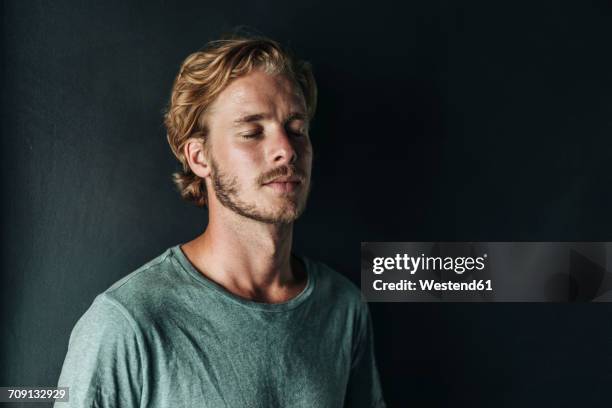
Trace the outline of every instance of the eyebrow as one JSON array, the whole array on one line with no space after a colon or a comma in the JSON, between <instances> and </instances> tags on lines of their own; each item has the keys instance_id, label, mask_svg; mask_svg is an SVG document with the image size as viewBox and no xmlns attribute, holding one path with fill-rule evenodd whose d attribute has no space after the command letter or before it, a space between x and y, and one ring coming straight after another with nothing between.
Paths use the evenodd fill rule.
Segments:
<instances>
[{"instance_id":1,"label":"eyebrow","mask_svg":"<svg viewBox=\"0 0 612 408\"><path fill-rule=\"evenodd\" d=\"M237 126L248 123L253 123L267 118L271 115L260 113L255 114L249 114L241 117L233 121L234 125ZM284 122L289 122L295 120L307 120L307 115L301 112L292 112L287 118Z\"/></svg>"}]
</instances>

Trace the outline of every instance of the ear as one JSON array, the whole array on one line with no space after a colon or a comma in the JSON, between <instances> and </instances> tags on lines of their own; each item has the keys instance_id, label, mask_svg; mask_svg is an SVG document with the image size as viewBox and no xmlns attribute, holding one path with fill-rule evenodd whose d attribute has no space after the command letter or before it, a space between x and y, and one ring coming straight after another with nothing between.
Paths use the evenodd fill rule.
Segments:
<instances>
[{"instance_id":1,"label":"ear","mask_svg":"<svg viewBox=\"0 0 612 408\"><path fill-rule=\"evenodd\" d=\"M202 139L189 138L184 146L183 153L193 173L202 178L205 178L209 176L211 171L211 167Z\"/></svg>"}]
</instances>

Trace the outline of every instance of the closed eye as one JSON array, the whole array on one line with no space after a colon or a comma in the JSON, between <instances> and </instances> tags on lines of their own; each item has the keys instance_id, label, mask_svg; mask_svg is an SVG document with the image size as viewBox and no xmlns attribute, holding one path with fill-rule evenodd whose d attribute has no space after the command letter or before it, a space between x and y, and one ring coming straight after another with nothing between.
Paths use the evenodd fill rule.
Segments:
<instances>
[{"instance_id":1,"label":"closed eye","mask_svg":"<svg viewBox=\"0 0 612 408\"><path fill-rule=\"evenodd\" d=\"M240 134L241 137L245 139L254 139L259 137L263 134L262 133L261 131L256 131L254 132L250 132L242 134Z\"/></svg>"},{"instance_id":2,"label":"closed eye","mask_svg":"<svg viewBox=\"0 0 612 408\"><path fill-rule=\"evenodd\" d=\"M289 132L292 136L299 137L304 137L305 135L305 133L300 131L289 130Z\"/></svg>"}]
</instances>

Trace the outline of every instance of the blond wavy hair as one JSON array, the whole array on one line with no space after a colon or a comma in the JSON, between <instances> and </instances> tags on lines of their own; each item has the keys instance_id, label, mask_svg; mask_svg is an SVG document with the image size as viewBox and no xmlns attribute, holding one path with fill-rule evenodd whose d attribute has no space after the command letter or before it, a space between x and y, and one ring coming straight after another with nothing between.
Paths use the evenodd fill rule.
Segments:
<instances>
[{"instance_id":1,"label":"blond wavy hair","mask_svg":"<svg viewBox=\"0 0 612 408\"><path fill-rule=\"evenodd\" d=\"M316 110L317 90L311 66L308 62L299 60L277 42L261 36L235 36L224 39L210 42L201 50L190 55L184 60L174 81L170 101L164 116L164 123L167 130L167 139L172 151L182 166L182 170L173 174L173 180L182 198L200 207L207 205L207 194L204 180L192 172L182 151L189 138L200 138L205 144L209 130L204 118L206 111L216 98L229 84L233 79L246 75L257 69L276 75L284 75L298 85L304 97L308 116L311 120Z\"/></svg>"}]
</instances>

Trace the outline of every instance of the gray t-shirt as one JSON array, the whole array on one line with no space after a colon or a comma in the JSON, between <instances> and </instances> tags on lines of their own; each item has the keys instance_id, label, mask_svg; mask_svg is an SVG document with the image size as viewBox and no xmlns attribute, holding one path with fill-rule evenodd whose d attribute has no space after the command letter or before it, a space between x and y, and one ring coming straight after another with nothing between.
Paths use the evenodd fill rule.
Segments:
<instances>
[{"instance_id":1,"label":"gray t-shirt","mask_svg":"<svg viewBox=\"0 0 612 408\"><path fill-rule=\"evenodd\" d=\"M73 329L58 385L70 387L69 403L56 403L54 407L230 407L309 407L385 407L374 357L372 325L367 306L362 300L360 292L349 280L323 264L301 256L308 278L305 289L286 303L270 304L251 301L233 295L197 271L177 245L118 281L97 297Z\"/></svg>"}]
</instances>

